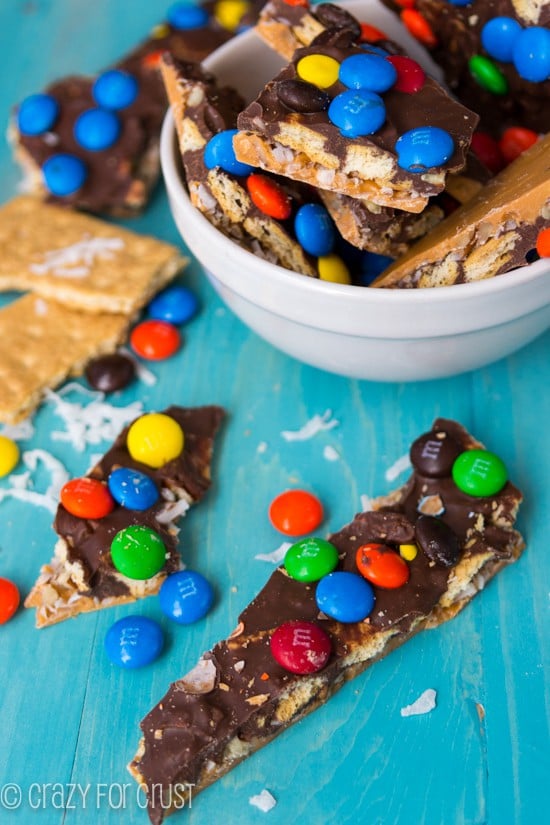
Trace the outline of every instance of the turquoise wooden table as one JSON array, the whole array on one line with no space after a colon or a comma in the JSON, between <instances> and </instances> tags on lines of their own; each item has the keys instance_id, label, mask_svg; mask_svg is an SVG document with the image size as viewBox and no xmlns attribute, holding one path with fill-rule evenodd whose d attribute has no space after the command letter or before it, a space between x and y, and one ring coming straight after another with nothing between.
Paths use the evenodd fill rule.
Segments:
<instances>
[{"instance_id":1,"label":"turquoise wooden table","mask_svg":"<svg viewBox=\"0 0 550 825\"><path fill-rule=\"evenodd\" d=\"M201 313L186 327L184 348L173 359L151 366L157 383L138 382L110 400L120 408L139 400L147 411L169 405L223 404L229 414L217 443L211 492L181 523L180 546L185 563L206 575L216 587L216 605L209 615L195 626L179 627L161 615L155 597L133 606L91 614L37 632L32 611L22 609L0 631L0 824L80 825L148 822L143 801L125 767L138 745L140 720L173 681L192 667L201 653L233 628L238 614L273 571L273 564L254 557L275 551L282 539L268 523L267 508L274 495L289 487L302 486L318 493L326 507L325 533L339 528L361 508L362 497L383 494L403 480L399 460L437 415L456 418L503 458L526 497L519 523L529 547L519 562L503 572L451 623L421 634L349 684L329 702L210 788L172 821L193 825L266 823L456 825L530 825L547 821L550 756L548 729L548 640L550 507L548 477L550 403L547 334L505 361L457 378L410 385L358 382L326 374L289 359L252 334L222 306L194 262L182 278L201 297ZM60 75L98 71L136 43L165 13L164 3L139 0L3 0L0 8L1 118L5 125L12 105ZM13 579L26 595L41 564L50 559L55 537L50 510L7 497L0 504L0 575ZM158 619L167 633L167 649L156 663L134 672L117 669L104 655L104 636L114 620L134 611ZM45 403L34 419L34 431L19 442L22 451L47 450L73 476L81 474L108 445L105 441L79 452L55 436L64 427L53 403ZM179 244L161 185L149 208L131 227ZM5 142L0 149L1 200L14 196L20 176ZM285 440L282 431L296 431L326 410L338 424L306 440ZM437 707L428 714L404 718L399 711L429 688L437 690ZM265 787L278 803L264 814L248 802ZM49 468L40 464L33 478L35 492L43 493L51 481ZM69 400L88 403L90 399L76 393Z\"/></svg>"}]
</instances>

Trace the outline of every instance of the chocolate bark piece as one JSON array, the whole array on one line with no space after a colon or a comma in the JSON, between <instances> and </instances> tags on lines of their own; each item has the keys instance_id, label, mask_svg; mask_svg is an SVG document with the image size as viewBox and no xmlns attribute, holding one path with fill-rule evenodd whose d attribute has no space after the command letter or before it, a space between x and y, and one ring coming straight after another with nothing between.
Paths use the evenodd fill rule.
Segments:
<instances>
[{"instance_id":1,"label":"chocolate bark piece","mask_svg":"<svg viewBox=\"0 0 550 825\"><path fill-rule=\"evenodd\" d=\"M256 99L239 116L237 123L240 132L234 137L234 149L239 160L329 191L369 200L377 204L417 213L425 207L429 197L443 191L448 173L460 170L464 165L472 134L479 117L452 99L433 78L426 76L422 86L411 94L391 87L378 98L378 107L383 108L382 125L376 119L371 127L358 124L363 114L377 107L371 98L366 102L362 90L348 88L339 78L324 90L332 100L328 110L307 113L290 111L280 98L278 92L279 84L300 78L303 58L331 60L333 67L352 57L365 56L365 50L350 29L329 29L314 40L310 46L296 51L290 63L261 91ZM436 127L438 135L446 134L445 142L450 139L448 156L444 153L433 163L412 165L400 155L404 143L410 139L416 144L418 131ZM346 115L340 124L332 106L336 97L345 109ZM343 103L342 93L354 98ZM397 55L401 50L394 46L392 54Z\"/></svg>"},{"instance_id":2,"label":"chocolate bark piece","mask_svg":"<svg viewBox=\"0 0 550 825\"><path fill-rule=\"evenodd\" d=\"M409 564L409 581L393 591L374 586L376 599L373 613L360 623L340 623L319 613L315 598L315 583L304 583L290 578L283 567L277 568L261 591L239 616L237 630L201 658L197 666L186 676L172 684L165 696L142 721L143 739L128 769L148 794L150 820L157 825L181 804L181 794L193 783L194 795L299 719L325 702L339 687L425 627L434 627L459 612L498 570L516 560L524 546L522 538L513 526L522 494L509 482L494 496L476 499L460 491L449 476L423 475L416 469L407 483L393 494L374 500L374 510L358 514L353 521L329 538L338 550L341 570L357 573L355 558L359 546L376 541L392 547L414 542L420 502L427 494L440 496L445 506L441 521L459 545L459 558L449 565L449 555L431 559L420 549ZM296 675L282 668L270 653L270 637L283 622L295 620L317 623L330 637L333 651L324 669L309 675ZM462 451L482 446L455 421L437 419L429 435L431 440L453 439Z\"/></svg>"},{"instance_id":3,"label":"chocolate bark piece","mask_svg":"<svg viewBox=\"0 0 550 825\"><path fill-rule=\"evenodd\" d=\"M516 21L523 29L534 27L550 27L550 3L546 0L472 0L466 4L458 4L441 0L418 0L407 10L394 0L383 0L384 4L397 13L405 23L411 12L420 15L431 30L431 36L420 41L444 72L446 82L458 99L481 115L480 126L498 138L506 126L520 126L544 133L550 131L550 110L548 103L550 92L550 76L535 83L522 77L512 59L503 60L485 48L482 37L485 26L493 19L503 17ZM469 61L480 58L492 64L491 74L497 73L501 79L494 91L486 83L475 78ZM415 36L415 29L411 26L411 33Z\"/></svg>"},{"instance_id":4,"label":"chocolate bark piece","mask_svg":"<svg viewBox=\"0 0 550 825\"><path fill-rule=\"evenodd\" d=\"M405 253L413 242L424 235L445 217L445 205L432 197L422 212L418 215L381 206L371 201L354 198L337 193L320 190L320 196L343 237L355 247L396 258ZM262 10L255 29L265 42L285 58L291 59L296 49L310 45L312 41L328 29L353 30L358 25L356 19L342 7L326 3L311 7L307 4L292 5L283 0L270 0ZM470 151L467 156L466 166L463 171L448 176L445 191L460 203L467 202L491 176L488 169ZM391 49L397 46L389 41L381 31L380 37L376 36L376 45ZM301 110L295 104L286 106L297 111L307 112L307 102ZM301 87L315 89L311 85L299 82ZM285 81L290 85L297 81Z\"/></svg>"},{"instance_id":5,"label":"chocolate bark piece","mask_svg":"<svg viewBox=\"0 0 550 825\"><path fill-rule=\"evenodd\" d=\"M170 55L165 55L161 63L162 73L174 116L185 177L191 201L217 228L249 250L291 270L313 277L318 277L315 258L307 254L298 242L292 228L292 220L277 220L259 209L254 203L246 187L245 178L225 171L221 167L207 168L204 161L204 149L210 139L223 130L236 128L237 114L245 106L241 96L232 88L218 86L216 79L202 69L175 61ZM312 193L285 179L278 179L277 185L284 188L293 211Z\"/></svg>"},{"instance_id":6,"label":"chocolate bark piece","mask_svg":"<svg viewBox=\"0 0 550 825\"><path fill-rule=\"evenodd\" d=\"M442 220L445 214L443 207L437 204L437 199L431 199L421 213L417 214L380 206L372 202L332 192L319 190L321 198L343 237L354 246L360 249L395 258L405 253L414 241L422 237Z\"/></svg>"},{"instance_id":7,"label":"chocolate bark piece","mask_svg":"<svg viewBox=\"0 0 550 825\"><path fill-rule=\"evenodd\" d=\"M371 286L409 288L442 286L473 281L493 277L529 263L540 231L550 226L550 134L542 138L498 175L472 199L454 212L379 276Z\"/></svg>"},{"instance_id":8,"label":"chocolate bark piece","mask_svg":"<svg viewBox=\"0 0 550 825\"><path fill-rule=\"evenodd\" d=\"M310 45L312 41L329 28L356 32L358 23L356 19L342 7L327 3L311 6L306 2L298 4L292 4L282 0L271 0L261 9L255 29L259 36L272 48L287 60L291 60L296 49Z\"/></svg>"},{"instance_id":9,"label":"chocolate bark piece","mask_svg":"<svg viewBox=\"0 0 550 825\"><path fill-rule=\"evenodd\" d=\"M160 491L159 501L146 510L135 511L116 504L112 512L97 521L73 516L59 503L53 527L59 536L52 561L41 569L40 576L25 601L25 607L36 607L36 627L48 626L79 614L133 601L158 592L166 576L180 569L181 564L177 544L177 519L193 504L200 501L210 486L210 470L214 438L225 412L218 406L191 408L172 406L163 411L180 425L185 437L183 450L179 456L156 469L134 460L126 447L127 426L119 435L109 450L87 475L105 483L112 470L121 467L137 470L151 477ZM112 540L117 532L132 525L143 525L157 532L166 546L166 561L162 569L153 577L143 580L129 579L113 567L110 550Z\"/></svg>"},{"instance_id":10,"label":"chocolate bark piece","mask_svg":"<svg viewBox=\"0 0 550 825\"><path fill-rule=\"evenodd\" d=\"M28 189L50 202L94 213L125 217L139 214L147 203L159 175L159 144L160 132L167 105L163 84L158 69L160 54L167 50L182 60L199 62L234 35L240 25L253 23L261 4L258 0L243 6L242 20L234 18L232 27L226 27L217 18L216 3L208 2L203 6L209 17L203 26L187 29L178 28L165 21L152 30L150 37L108 68L121 70L131 75L138 83L138 94L134 102L116 112L121 127L120 136L111 147L98 151L89 151L79 144L74 135L75 122L82 113L97 106L92 94L95 77L73 75L58 80L43 90L56 100L59 106L59 115L52 128L43 134L35 135L22 134L17 127L17 110L10 126L10 136L16 158L27 175ZM83 161L87 170L87 179L77 191L64 196L54 195L45 187L42 170L45 161L61 152L74 155Z\"/></svg>"}]
</instances>

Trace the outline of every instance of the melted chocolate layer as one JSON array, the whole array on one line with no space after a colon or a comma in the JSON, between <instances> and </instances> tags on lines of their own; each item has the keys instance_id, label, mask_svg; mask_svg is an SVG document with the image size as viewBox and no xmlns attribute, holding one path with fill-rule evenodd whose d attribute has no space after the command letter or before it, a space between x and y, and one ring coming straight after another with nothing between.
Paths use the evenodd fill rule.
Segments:
<instances>
[{"instance_id":1,"label":"melted chocolate layer","mask_svg":"<svg viewBox=\"0 0 550 825\"><path fill-rule=\"evenodd\" d=\"M229 743L239 739L243 747L257 748L327 697L345 680L414 634L416 622L429 616L445 593L456 566L437 563L420 551L410 563L410 581L394 591L375 587L375 609L363 623L343 624L320 615L315 599L315 583L305 584L290 578L282 566L274 572L261 592L241 614L236 632L204 656L212 671L211 684L204 684L198 693L191 691L185 678L173 684L163 699L142 721L144 744L132 766L149 787L149 812L152 823L161 823L176 783L208 784L205 766L230 768L233 763L224 751ZM427 494L440 495L446 507L441 519L455 535L460 545L461 560L481 552L497 560L509 558L520 539L511 526L522 494L509 482L495 497L476 499L460 492L449 478L426 477L414 472L409 482L393 496L393 504L379 510L362 513L330 539L339 551L341 569L356 572L355 553L362 543L381 542L393 546L414 541L419 502ZM307 677L291 674L276 663L270 651L270 635L282 622L293 619L319 622L332 639L332 656L323 671ZM464 450L478 445L457 422L440 419L433 424L433 437L446 433ZM305 705L297 701L294 712L280 710L290 690L299 691L301 685L309 690ZM379 646L357 666L349 656L379 640ZM485 517L485 528L481 524L479 514Z\"/></svg>"}]
</instances>

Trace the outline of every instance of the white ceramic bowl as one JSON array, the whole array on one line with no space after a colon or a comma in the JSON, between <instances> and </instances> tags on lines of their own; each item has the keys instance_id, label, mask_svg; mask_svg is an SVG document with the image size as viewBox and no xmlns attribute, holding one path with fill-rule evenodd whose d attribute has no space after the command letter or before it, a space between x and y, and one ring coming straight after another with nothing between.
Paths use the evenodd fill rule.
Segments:
<instances>
[{"instance_id":1,"label":"white ceramic bowl","mask_svg":"<svg viewBox=\"0 0 550 825\"><path fill-rule=\"evenodd\" d=\"M550 327L550 258L486 281L438 288L411 290L385 290L328 283L286 270L254 256L218 232L191 204L181 178L173 120L169 112L164 123L161 144L161 161L172 213L183 240L203 266L210 281L228 307L255 332L280 350L306 363L344 376L380 381L411 381L446 377L486 365L512 353ZM277 72L283 62L250 30L232 40L209 57L205 64L222 82L236 86L248 100ZM430 60L387 11L374 0L360 0L345 7L388 32L429 68Z\"/></svg>"}]
</instances>

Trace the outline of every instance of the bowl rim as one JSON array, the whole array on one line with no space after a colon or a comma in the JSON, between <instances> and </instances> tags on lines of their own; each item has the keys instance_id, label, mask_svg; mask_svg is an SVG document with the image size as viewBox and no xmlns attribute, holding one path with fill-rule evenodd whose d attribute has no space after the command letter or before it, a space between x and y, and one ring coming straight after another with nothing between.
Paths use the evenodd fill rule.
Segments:
<instances>
[{"instance_id":1,"label":"bowl rim","mask_svg":"<svg viewBox=\"0 0 550 825\"><path fill-rule=\"evenodd\" d=\"M544 259L500 275L474 282L419 289L377 288L328 282L286 269L254 254L223 234L197 209L192 205L186 188L181 177L176 160L178 143L173 116L169 107L165 116L161 133L160 152L162 169L168 193L192 218L201 232L205 234L207 244L209 239L233 259L243 259L244 264L252 258L259 277L263 273L282 286L300 285L300 290L313 295L325 294L334 298L352 298L369 304L390 306L400 304L405 300L411 307L429 302L435 305L445 304L450 300L477 299L491 295L496 296L511 290L519 289L549 273L549 262ZM221 48L225 49L238 39L247 37L252 32L246 31Z\"/></svg>"}]
</instances>

